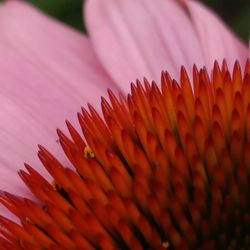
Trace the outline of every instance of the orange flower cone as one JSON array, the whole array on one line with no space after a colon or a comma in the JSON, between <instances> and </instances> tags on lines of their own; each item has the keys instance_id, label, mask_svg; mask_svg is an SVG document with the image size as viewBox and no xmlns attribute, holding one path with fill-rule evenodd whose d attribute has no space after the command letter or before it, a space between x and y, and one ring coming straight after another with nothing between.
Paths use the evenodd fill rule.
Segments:
<instances>
[{"instance_id":1,"label":"orange flower cone","mask_svg":"<svg viewBox=\"0 0 250 250\"><path fill-rule=\"evenodd\" d=\"M26 171L20 170L19 175L32 192L42 202L40 203L2 191L1 196L1 203L20 219L20 225L6 218L0 216L0 249L25 249L29 250L44 249L103 249L107 250L122 249L199 249L203 250L224 249L249 249L250 243L250 86L250 60L248 60L243 73L237 61L231 74L225 61L221 68L215 63L211 78L205 68L198 70L194 65L192 82L188 77L185 69L181 67L181 78L179 83L172 79L166 71L162 73L160 90L154 82L150 84L145 78L143 85L139 81L131 85L131 93L127 98L117 97L109 90L109 101L102 99L103 118L90 106L77 115L84 135L80 135L67 120L67 125L71 138L67 137L61 130L57 130L61 147L76 170L63 166L54 156L43 147L39 146L38 156L46 169L55 181L51 184L33 168L25 163Z\"/></svg>"}]
</instances>

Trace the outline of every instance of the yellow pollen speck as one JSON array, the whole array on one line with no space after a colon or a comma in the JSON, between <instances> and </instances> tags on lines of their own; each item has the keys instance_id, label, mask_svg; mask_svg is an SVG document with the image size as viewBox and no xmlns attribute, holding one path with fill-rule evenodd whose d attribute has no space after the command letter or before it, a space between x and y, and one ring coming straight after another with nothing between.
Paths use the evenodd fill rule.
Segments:
<instances>
[{"instance_id":1,"label":"yellow pollen speck","mask_svg":"<svg viewBox=\"0 0 250 250\"><path fill-rule=\"evenodd\" d=\"M31 219L27 217L25 217L25 221L31 223L32 223Z\"/></svg>"},{"instance_id":2,"label":"yellow pollen speck","mask_svg":"<svg viewBox=\"0 0 250 250\"><path fill-rule=\"evenodd\" d=\"M169 246L169 242L163 242L162 245L162 247L167 249Z\"/></svg>"},{"instance_id":3,"label":"yellow pollen speck","mask_svg":"<svg viewBox=\"0 0 250 250\"><path fill-rule=\"evenodd\" d=\"M89 146L86 146L84 149L84 157L88 159L90 158L94 158L95 156L93 152Z\"/></svg>"}]
</instances>

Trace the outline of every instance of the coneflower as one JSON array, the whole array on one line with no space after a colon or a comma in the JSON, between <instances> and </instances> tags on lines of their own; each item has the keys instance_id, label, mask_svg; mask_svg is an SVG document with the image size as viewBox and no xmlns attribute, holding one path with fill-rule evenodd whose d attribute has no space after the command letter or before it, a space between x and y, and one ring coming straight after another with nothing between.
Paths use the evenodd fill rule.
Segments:
<instances>
[{"instance_id":1,"label":"coneflower","mask_svg":"<svg viewBox=\"0 0 250 250\"><path fill-rule=\"evenodd\" d=\"M70 123L66 122L71 138L67 137L61 130L57 130L60 143L66 155L76 170L63 166L54 156L43 147L39 146L38 157L54 180L51 184L33 168L25 163L26 171L20 170L19 175L36 197L42 202L38 203L6 192L1 192L1 203L20 219L19 225L1 215L0 242L1 249L87 249L207 249L249 249L250 243L250 128L250 60L248 60L243 74L239 65L236 61L233 71L229 73L225 60L221 68L216 62L210 78L205 68L199 70L194 66L192 83L189 79L184 67L181 68L180 84L173 80L166 71L162 73L160 89L155 82L150 83L145 79L143 85L139 81L131 85L131 92L126 99L122 96L117 97L109 90L109 102L103 98L102 105L103 119L90 104L87 111L84 107L78 117L84 136L83 138Z\"/></svg>"}]
</instances>

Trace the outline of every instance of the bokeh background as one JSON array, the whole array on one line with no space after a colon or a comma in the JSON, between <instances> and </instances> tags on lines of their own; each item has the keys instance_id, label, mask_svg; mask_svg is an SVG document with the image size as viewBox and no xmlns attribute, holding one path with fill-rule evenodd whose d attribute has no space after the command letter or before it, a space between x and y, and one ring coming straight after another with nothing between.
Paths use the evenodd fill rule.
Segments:
<instances>
[{"instance_id":1,"label":"bokeh background","mask_svg":"<svg viewBox=\"0 0 250 250\"><path fill-rule=\"evenodd\" d=\"M199 0L209 6L218 13L225 22L246 42L248 41L250 28L250 0ZM73 26L78 29L85 31L86 30L82 21L82 0L26 0L31 3L50 15L55 17L60 20Z\"/></svg>"},{"instance_id":2,"label":"bokeh background","mask_svg":"<svg viewBox=\"0 0 250 250\"><path fill-rule=\"evenodd\" d=\"M247 42L249 34L250 28L250 1L248 0L203 0L204 4L208 5L218 13L225 21L243 40ZM82 0L28 0L28 1L49 14L81 30L85 30L82 20Z\"/></svg>"}]
</instances>

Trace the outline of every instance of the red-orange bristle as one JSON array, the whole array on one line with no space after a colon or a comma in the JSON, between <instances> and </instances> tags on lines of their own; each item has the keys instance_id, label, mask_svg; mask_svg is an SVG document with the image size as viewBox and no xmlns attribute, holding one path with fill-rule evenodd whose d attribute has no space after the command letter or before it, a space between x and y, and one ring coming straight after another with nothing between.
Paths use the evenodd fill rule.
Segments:
<instances>
[{"instance_id":1,"label":"red-orange bristle","mask_svg":"<svg viewBox=\"0 0 250 250\"><path fill-rule=\"evenodd\" d=\"M124 203L124 199L121 199L121 198L116 192L112 191L107 194L108 195L109 203L110 204L112 204L112 206L117 212L121 217L122 218L128 218L128 216Z\"/></svg>"},{"instance_id":2,"label":"red-orange bristle","mask_svg":"<svg viewBox=\"0 0 250 250\"><path fill-rule=\"evenodd\" d=\"M73 249L75 248L75 244L74 243L69 237L56 227L52 225L46 225L45 229L51 237L55 240L58 245L64 248L69 249Z\"/></svg>"},{"instance_id":3,"label":"red-orange bristle","mask_svg":"<svg viewBox=\"0 0 250 250\"><path fill-rule=\"evenodd\" d=\"M66 124L69 132L74 142L79 148L80 150L84 150L84 149L86 146L86 144L80 135L70 122L67 120L66 119Z\"/></svg>"},{"instance_id":4,"label":"red-orange bristle","mask_svg":"<svg viewBox=\"0 0 250 250\"><path fill-rule=\"evenodd\" d=\"M151 110L155 109L159 111L163 116L166 123L168 122L166 112L165 114L164 102L162 98L162 96L161 92L156 83L153 82L149 93L148 94L149 97L148 98L151 109ZM152 113L153 115L153 112Z\"/></svg>"},{"instance_id":5,"label":"red-orange bristle","mask_svg":"<svg viewBox=\"0 0 250 250\"><path fill-rule=\"evenodd\" d=\"M107 249L114 250L118 250L114 245L112 241L106 236L102 234L99 234L97 238L100 246L102 250Z\"/></svg>"},{"instance_id":6,"label":"red-orange bristle","mask_svg":"<svg viewBox=\"0 0 250 250\"><path fill-rule=\"evenodd\" d=\"M226 138L228 138L228 133L229 133L227 125L229 121L229 113L228 115L225 99L225 97L222 89L217 89L216 94L216 104L220 113L221 119L222 117L221 124L225 130Z\"/></svg>"},{"instance_id":7,"label":"red-orange bristle","mask_svg":"<svg viewBox=\"0 0 250 250\"><path fill-rule=\"evenodd\" d=\"M107 192L113 190L114 188L111 181L107 175L107 171L110 171L111 167L111 166L105 171L100 164L98 164L95 160L91 160L89 161L90 167L95 176L96 182L97 182L99 186L101 186L104 191Z\"/></svg>"},{"instance_id":8,"label":"red-orange bristle","mask_svg":"<svg viewBox=\"0 0 250 250\"><path fill-rule=\"evenodd\" d=\"M95 249L84 237L83 238L81 234L76 231L71 231L70 234L70 238L74 241L77 248L78 249L90 250L94 250Z\"/></svg>"},{"instance_id":9,"label":"red-orange bristle","mask_svg":"<svg viewBox=\"0 0 250 250\"><path fill-rule=\"evenodd\" d=\"M49 214L54 221L61 229L62 230L68 233L70 231L74 229L74 227L71 222L64 213L57 208L57 206L51 203L48 202L45 204L47 213Z\"/></svg>"},{"instance_id":10,"label":"red-orange bristle","mask_svg":"<svg viewBox=\"0 0 250 250\"><path fill-rule=\"evenodd\" d=\"M96 243L95 241L97 236L100 234L104 235L105 236L112 242L112 240L108 233L105 229L97 219L94 215L89 214L85 216L84 219L86 222L88 226L88 229L92 235L92 240L94 244Z\"/></svg>"},{"instance_id":11,"label":"red-orange bristle","mask_svg":"<svg viewBox=\"0 0 250 250\"><path fill-rule=\"evenodd\" d=\"M13 246L15 245L9 243L7 240L0 238L0 245L1 249L6 250L20 250L21 248L17 246Z\"/></svg>"},{"instance_id":12,"label":"red-orange bristle","mask_svg":"<svg viewBox=\"0 0 250 250\"><path fill-rule=\"evenodd\" d=\"M111 168L110 171L110 177L116 191L123 197L127 197L127 198L131 196L131 193L130 186L128 186L126 181L124 180L122 175L114 168Z\"/></svg>"},{"instance_id":13,"label":"red-orange bristle","mask_svg":"<svg viewBox=\"0 0 250 250\"><path fill-rule=\"evenodd\" d=\"M164 134L166 129L171 130L170 125L166 117L165 119L162 114L155 108L152 109L153 121L154 119L155 132L162 146L164 145Z\"/></svg>"},{"instance_id":14,"label":"red-orange bristle","mask_svg":"<svg viewBox=\"0 0 250 250\"><path fill-rule=\"evenodd\" d=\"M107 152L107 156L110 162L110 166L116 169L122 175L124 180L125 180L129 186L132 180L130 175L128 171L128 168L127 170L124 162L122 162L122 161L115 153L111 152Z\"/></svg>"},{"instance_id":15,"label":"red-orange bristle","mask_svg":"<svg viewBox=\"0 0 250 250\"><path fill-rule=\"evenodd\" d=\"M204 70L201 70L199 74L200 76L200 81L198 93L197 97L198 97L202 105L204 112L206 121L210 121L211 119L212 107L213 103L212 98L212 93L211 89L209 92L209 89L208 84L211 84L205 81L205 74Z\"/></svg>"},{"instance_id":16,"label":"red-orange bristle","mask_svg":"<svg viewBox=\"0 0 250 250\"><path fill-rule=\"evenodd\" d=\"M107 127L106 125L98 113L94 108L94 107L89 104L88 103L88 107L91 115L92 122L97 126L99 131L98 132L102 135L103 139L103 143L104 142L108 145L106 146L111 146L112 144L112 140L110 132Z\"/></svg>"},{"instance_id":17,"label":"red-orange bristle","mask_svg":"<svg viewBox=\"0 0 250 250\"><path fill-rule=\"evenodd\" d=\"M24 226L28 233L29 233L34 236L34 238L39 245L39 248L37 249L45 248L49 248L52 244L53 246L53 240L51 240L49 236L48 236L35 225L31 224L33 223L26 222L24 225Z\"/></svg>"},{"instance_id":18,"label":"red-orange bristle","mask_svg":"<svg viewBox=\"0 0 250 250\"><path fill-rule=\"evenodd\" d=\"M176 114L176 110L174 100L175 97L173 95L172 85L172 81L170 77L167 73L163 73L162 75L161 84L162 96L166 113L168 118L171 125L171 129L174 129L176 125L176 119L177 121Z\"/></svg>"},{"instance_id":19,"label":"red-orange bristle","mask_svg":"<svg viewBox=\"0 0 250 250\"><path fill-rule=\"evenodd\" d=\"M196 140L196 145L200 155L203 156L205 144L205 140L206 128L204 122L199 115L196 115L194 120L193 129L194 133L193 134L195 142Z\"/></svg>"},{"instance_id":20,"label":"red-orange bristle","mask_svg":"<svg viewBox=\"0 0 250 250\"><path fill-rule=\"evenodd\" d=\"M232 77L233 91L234 94L241 91L242 81L242 74L240 65L238 61L236 61L234 65Z\"/></svg>"},{"instance_id":21,"label":"red-orange bristle","mask_svg":"<svg viewBox=\"0 0 250 250\"><path fill-rule=\"evenodd\" d=\"M223 80L220 67L217 61L215 61L213 69L213 73L212 78L214 85L213 83L214 90L215 92L218 88L222 88L223 86Z\"/></svg>"},{"instance_id":22,"label":"red-orange bristle","mask_svg":"<svg viewBox=\"0 0 250 250\"><path fill-rule=\"evenodd\" d=\"M36 170L26 163L24 163L24 165L26 169L29 173L29 175L28 175L30 179L31 179L37 183L39 183L41 185L48 187L50 185L48 181L37 172ZM20 172L25 173L25 171L20 170Z\"/></svg>"},{"instance_id":23,"label":"red-orange bristle","mask_svg":"<svg viewBox=\"0 0 250 250\"><path fill-rule=\"evenodd\" d=\"M47 189L42 191L46 192L48 199L47 197L46 201L49 201L58 206L58 208L59 208L66 213L67 213L67 211L72 208L70 207L72 207L70 203L55 190L51 190Z\"/></svg>"},{"instance_id":24,"label":"red-orange bristle","mask_svg":"<svg viewBox=\"0 0 250 250\"><path fill-rule=\"evenodd\" d=\"M132 139L129 134L126 130L122 130L121 133L121 140L123 144L123 156L129 165L132 166L134 165L135 161L134 144Z\"/></svg>"},{"instance_id":25,"label":"red-orange bristle","mask_svg":"<svg viewBox=\"0 0 250 250\"><path fill-rule=\"evenodd\" d=\"M143 249L141 245L134 235L133 236L133 232L131 232L131 229L125 224L121 222L120 224L119 222L118 231L120 232L121 236L128 247L132 249L132 248L136 250L141 250Z\"/></svg>"},{"instance_id":26,"label":"red-orange bristle","mask_svg":"<svg viewBox=\"0 0 250 250\"><path fill-rule=\"evenodd\" d=\"M5 192L1 191L0 194L0 200L1 204L5 206L8 210L12 212L14 215L22 217L22 213L20 212L20 208L18 208L18 206L14 203L13 202L13 201L9 199L8 194Z\"/></svg>"},{"instance_id":27,"label":"red-orange bristle","mask_svg":"<svg viewBox=\"0 0 250 250\"><path fill-rule=\"evenodd\" d=\"M192 90L190 81L186 71L184 67L182 65L181 70L181 81L180 79L181 84L182 94L185 101L185 104L187 108L188 114L191 120L194 118L194 103L193 92Z\"/></svg>"},{"instance_id":28,"label":"red-orange bristle","mask_svg":"<svg viewBox=\"0 0 250 250\"><path fill-rule=\"evenodd\" d=\"M35 240L34 239L24 228L17 224L2 216L0 216L0 225L6 229L10 232L11 232L11 236L18 240L25 242L25 241L31 243L35 244Z\"/></svg>"},{"instance_id":29,"label":"red-orange bristle","mask_svg":"<svg viewBox=\"0 0 250 250\"><path fill-rule=\"evenodd\" d=\"M205 114L205 110L203 104L199 98L198 96L195 100L195 115L199 117L202 121L207 131L208 130L209 130L211 123L210 125L211 121L209 119L208 114Z\"/></svg>"},{"instance_id":30,"label":"red-orange bristle","mask_svg":"<svg viewBox=\"0 0 250 250\"><path fill-rule=\"evenodd\" d=\"M200 81L199 80L199 71L196 65L194 63L192 72L193 80L193 84L192 82L194 96L197 97L198 95Z\"/></svg>"},{"instance_id":31,"label":"red-orange bristle","mask_svg":"<svg viewBox=\"0 0 250 250\"><path fill-rule=\"evenodd\" d=\"M149 162L147 157L142 148L141 148L137 146L135 146L134 151L135 153L136 165L140 166L142 169L143 175L145 175L145 177L149 177L151 173L152 170Z\"/></svg>"},{"instance_id":32,"label":"red-orange bristle","mask_svg":"<svg viewBox=\"0 0 250 250\"><path fill-rule=\"evenodd\" d=\"M112 105L113 110L112 115L114 116L115 114L117 121L119 121L121 126L122 126L129 131L130 131L130 134L133 130L133 124L131 115L129 112L126 101L123 96L120 96L120 101L117 99L111 90L108 90L109 98Z\"/></svg>"},{"instance_id":33,"label":"red-orange bristle","mask_svg":"<svg viewBox=\"0 0 250 250\"><path fill-rule=\"evenodd\" d=\"M131 87L132 99L136 109L139 113L140 112L142 118L147 128L147 129L151 130L152 128L152 116L150 106L145 92L141 84L137 79L136 86L132 84Z\"/></svg>"},{"instance_id":34,"label":"red-orange bristle","mask_svg":"<svg viewBox=\"0 0 250 250\"><path fill-rule=\"evenodd\" d=\"M234 94L233 91L233 86L230 74L229 72L226 72L224 80L223 92L224 92L226 108L228 115L230 115L230 111L232 110L232 103Z\"/></svg>"},{"instance_id":35,"label":"red-orange bristle","mask_svg":"<svg viewBox=\"0 0 250 250\"><path fill-rule=\"evenodd\" d=\"M110 133L107 128L106 126L92 106L89 106L90 114L89 111L88 113L86 109L82 108L82 112L83 116L82 121L82 126L83 130L87 130L90 132L91 130L91 135L95 136L101 143L105 145L105 147L110 148L112 145L112 141Z\"/></svg>"},{"instance_id":36,"label":"red-orange bristle","mask_svg":"<svg viewBox=\"0 0 250 250\"><path fill-rule=\"evenodd\" d=\"M221 70L223 79L224 79L225 75L228 71L228 67L227 63L225 59L223 59L222 64Z\"/></svg>"},{"instance_id":37,"label":"red-orange bristle","mask_svg":"<svg viewBox=\"0 0 250 250\"><path fill-rule=\"evenodd\" d=\"M93 197L97 197L95 198L97 199L104 204L107 204L108 200L106 194L100 187L96 185L93 181L87 179L85 180L86 186Z\"/></svg>"},{"instance_id":38,"label":"red-orange bristle","mask_svg":"<svg viewBox=\"0 0 250 250\"><path fill-rule=\"evenodd\" d=\"M26 205L29 209L31 213L28 216L29 219L36 224L40 225L41 226L45 226L47 224L51 224L56 226L56 224L53 220L47 213L47 211L46 211L38 206L38 205L29 200L25 200ZM38 218L36 216L37 214Z\"/></svg>"}]
</instances>

